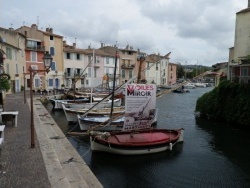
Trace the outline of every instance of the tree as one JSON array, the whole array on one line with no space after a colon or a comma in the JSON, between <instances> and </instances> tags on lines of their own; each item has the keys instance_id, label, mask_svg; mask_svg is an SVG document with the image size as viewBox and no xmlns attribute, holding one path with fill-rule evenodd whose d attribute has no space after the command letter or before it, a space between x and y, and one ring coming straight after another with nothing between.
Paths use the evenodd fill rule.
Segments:
<instances>
[{"instance_id":1,"label":"tree","mask_svg":"<svg viewBox=\"0 0 250 188\"><path fill-rule=\"evenodd\" d=\"M0 80L0 90L4 90L7 91L10 89L10 85L9 80L7 77L1 77Z\"/></svg>"},{"instance_id":2,"label":"tree","mask_svg":"<svg viewBox=\"0 0 250 188\"><path fill-rule=\"evenodd\" d=\"M180 64L178 64L177 67L177 78L183 78L185 74L183 66Z\"/></svg>"}]
</instances>

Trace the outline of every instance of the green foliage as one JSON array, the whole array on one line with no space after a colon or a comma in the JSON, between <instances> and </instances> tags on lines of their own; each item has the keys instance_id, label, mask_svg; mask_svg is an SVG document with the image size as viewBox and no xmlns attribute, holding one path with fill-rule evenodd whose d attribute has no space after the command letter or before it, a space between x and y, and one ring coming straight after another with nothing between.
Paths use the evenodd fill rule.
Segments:
<instances>
[{"instance_id":1,"label":"green foliage","mask_svg":"<svg viewBox=\"0 0 250 188\"><path fill-rule=\"evenodd\" d=\"M10 84L9 80L5 77L1 78L0 79L0 90L3 90L8 91L10 88Z\"/></svg>"},{"instance_id":2,"label":"green foliage","mask_svg":"<svg viewBox=\"0 0 250 188\"><path fill-rule=\"evenodd\" d=\"M250 84L237 84L237 83L224 80L220 84L219 86L215 88L211 91L205 94L198 99L196 105L196 111L200 113L201 117L203 117L215 120L224 121L237 124L242 125L250 126L250 98L247 96L250 96Z\"/></svg>"}]
</instances>

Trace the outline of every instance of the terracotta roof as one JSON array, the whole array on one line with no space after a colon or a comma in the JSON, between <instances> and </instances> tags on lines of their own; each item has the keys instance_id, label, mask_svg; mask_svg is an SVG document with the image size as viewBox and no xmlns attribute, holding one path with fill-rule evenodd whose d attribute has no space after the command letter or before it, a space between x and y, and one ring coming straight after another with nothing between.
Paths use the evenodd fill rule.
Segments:
<instances>
[{"instance_id":1,"label":"terracotta roof","mask_svg":"<svg viewBox=\"0 0 250 188\"><path fill-rule=\"evenodd\" d=\"M93 53L93 49L80 49L76 48L74 49L70 47L72 46L68 45L65 47L64 48L64 52L80 53L88 55L92 55ZM95 49L95 55L109 57L115 57L115 55L110 54L103 51L104 50Z\"/></svg>"},{"instance_id":2,"label":"terracotta roof","mask_svg":"<svg viewBox=\"0 0 250 188\"><path fill-rule=\"evenodd\" d=\"M247 8L242 10L236 13L236 14L243 13L250 12L250 7Z\"/></svg>"}]
</instances>

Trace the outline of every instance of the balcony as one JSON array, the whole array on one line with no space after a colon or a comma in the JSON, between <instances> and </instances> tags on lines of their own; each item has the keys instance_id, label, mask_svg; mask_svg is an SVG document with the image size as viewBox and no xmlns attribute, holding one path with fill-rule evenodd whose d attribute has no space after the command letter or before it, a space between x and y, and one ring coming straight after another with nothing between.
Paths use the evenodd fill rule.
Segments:
<instances>
[{"instance_id":1,"label":"balcony","mask_svg":"<svg viewBox=\"0 0 250 188\"><path fill-rule=\"evenodd\" d=\"M65 74L65 78L73 78L78 77L82 78L86 77L86 74L82 74L76 73L77 74L71 73L66 73L65 71L64 76Z\"/></svg>"},{"instance_id":2,"label":"balcony","mask_svg":"<svg viewBox=\"0 0 250 188\"><path fill-rule=\"evenodd\" d=\"M26 46L26 50L39 51L45 51L45 46L38 45L40 46Z\"/></svg>"},{"instance_id":3,"label":"balcony","mask_svg":"<svg viewBox=\"0 0 250 188\"><path fill-rule=\"evenodd\" d=\"M121 65L121 68L124 69L131 69L135 68L135 65L134 64L130 64L128 65L125 64Z\"/></svg>"}]
</instances>

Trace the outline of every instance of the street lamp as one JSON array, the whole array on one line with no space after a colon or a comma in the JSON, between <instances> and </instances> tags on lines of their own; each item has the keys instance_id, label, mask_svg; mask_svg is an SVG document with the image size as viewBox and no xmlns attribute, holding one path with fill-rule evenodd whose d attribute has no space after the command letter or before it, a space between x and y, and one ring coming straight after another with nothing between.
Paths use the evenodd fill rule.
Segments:
<instances>
[{"instance_id":1,"label":"street lamp","mask_svg":"<svg viewBox=\"0 0 250 188\"><path fill-rule=\"evenodd\" d=\"M31 148L35 148L35 144L34 127L34 121L33 104L33 79L36 73L37 74L39 72L46 72L48 73L51 66L52 60L53 59L49 53L47 52L46 51L43 58L44 66L45 70L33 70L31 66L29 67L30 77L30 97L31 113Z\"/></svg>"},{"instance_id":2,"label":"street lamp","mask_svg":"<svg viewBox=\"0 0 250 188\"><path fill-rule=\"evenodd\" d=\"M140 64L139 62L138 75L137 80L137 84L141 83L141 66L142 64L145 60L146 59L144 55L143 55L139 58Z\"/></svg>"}]
</instances>

